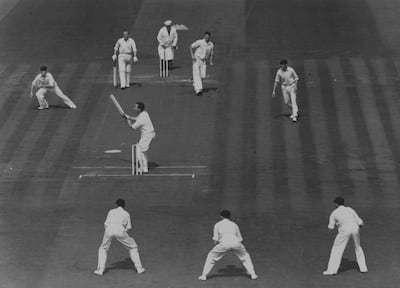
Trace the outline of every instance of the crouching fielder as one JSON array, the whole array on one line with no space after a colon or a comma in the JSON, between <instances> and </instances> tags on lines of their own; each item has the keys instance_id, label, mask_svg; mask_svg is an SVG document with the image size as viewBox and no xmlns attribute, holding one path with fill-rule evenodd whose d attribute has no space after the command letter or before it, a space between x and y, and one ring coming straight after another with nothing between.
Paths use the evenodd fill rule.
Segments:
<instances>
[{"instance_id":1,"label":"crouching fielder","mask_svg":"<svg viewBox=\"0 0 400 288\"><path fill-rule=\"evenodd\" d=\"M73 109L77 108L77 107L68 96L65 95L58 86L52 74L48 72L46 66L40 66L40 73L35 78L32 83L30 95L31 99L33 96L34 88L38 89L35 94L39 103L38 110L48 109L49 105L45 98L48 91L50 91L54 93L63 100L63 101L69 108Z\"/></svg>"},{"instance_id":2,"label":"crouching fielder","mask_svg":"<svg viewBox=\"0 0 400 288\"><path fill-rule=\"evenodd\" d=\"M328 228L332 231L338 225L338 233L334 241L331 251L327 270L323 272L323 275L333 275L337 274L341 261L343 253L350 238L352 238L355 246L356 259L361 273L365 273L368 272L364 253L360 243L359 227L363 225L363 221L352 208L344 206L344 199L341 197L337 197L334 201L337 208L331 213Z\"/></svg>"},{"instance_id":3,"label":"crouching fielder","mask_svg":"<svg viewBox=\"0 0 400 288\"><path fill-rule=\"evenodd\" d=\"M216 262L223 258L225 254L229 251L233 251L237 256L240 260L250 276L254 280L258 278L258 277L255 273L253 265L249 254L243 244L241 243L243 239L242 238L238 225L230 220L231 214L229 210L223 210L220 214L222 220L215 224L214 228L213 239L216 245L208 254L203 270L202 274L199 278L199 280L206 280L208 275L214 266Z\"/></svg>"},{"instance_id":4,"label":"crouching fielder","mask_svg":"<svg viewBox=\"0 0 400 288\"><path fill-rule=\"evenodd\" d=\"M98 275L103 275L105 268L107 257L107 253L110 247L113 238L117 239L125 248L129 250L130 257L136 268L138 274L145 272L145 270L142 266L139 254L137 245L134 239L128 235L127 231L131 229L131 221L129 213L124 209L125 205L125 201L122 199L118 199L115 203L117 206L117 208L111 209L108 213L105 223L105 231L103 239L98 251L98 264L97 269L93 272Z\"/></svg>"},{"instance_id":5,"label":"crouching fielder","mask_svg":"<svg viewBox=\"0 0 400 288\"><path fill-rule=\"evenodd\" d=\"M154 127L151 120L149 114L145 111L145 105L141 102L137 102L134 107L134 111L136 112L137 116L133 117L126 114L124 116L127 120L127 124L134 130L139 129L140 127L141 135L138 144L140 149L141 155L140 154L141 159L140 163L142 164L142 173L148 173L148 159L147 152L149 148L151 141L155 138L155 134Z\"/></svg>"}]
</instances>

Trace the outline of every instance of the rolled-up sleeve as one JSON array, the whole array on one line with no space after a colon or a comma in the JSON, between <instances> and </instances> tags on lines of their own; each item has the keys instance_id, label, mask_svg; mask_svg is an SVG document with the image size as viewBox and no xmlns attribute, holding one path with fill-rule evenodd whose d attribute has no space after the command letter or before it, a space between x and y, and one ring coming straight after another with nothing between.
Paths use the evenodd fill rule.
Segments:
<instances>
[{"instance_id":1,"label":"rolled-up sleeve","mask_svg":"<svg viewBox=\"0 0 400 288\"><path fill-rule=\"evenodd\" d=\"M333 212L332 212L329 218L329 222L328 227L330 229L334 229L335 227L335 222L336 224L335 220L335 216Z\"/></svg>"},{"instance_id":2,"label":"rolled-up sleeve","mask_svg":"<svg viewBox=\"0 0 400 288\"><path fill-rule=\"evenodd\" d=\"M220 236L219 233L218 225L216 224L214 225L213 234L213 240L215 241L219 241Z\"/></svg>"}]
</instances>

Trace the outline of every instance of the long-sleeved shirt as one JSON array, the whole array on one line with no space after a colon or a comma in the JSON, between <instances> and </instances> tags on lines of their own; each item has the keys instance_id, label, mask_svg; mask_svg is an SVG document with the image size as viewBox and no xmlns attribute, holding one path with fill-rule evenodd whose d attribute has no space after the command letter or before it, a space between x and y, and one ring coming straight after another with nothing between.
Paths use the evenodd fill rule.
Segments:
<instances>
[{"instance_id":1,"label":"long-sleeved shirt","mask_svg":"<svg viewBox=\"0 0 400 288\"><path fill-rule=\"evenodd\" d=\"M118 228L121 227L127 230L131 229L131 223L130 214L125 210L121 207L109 210L106 220L104 224L106 229L109 227L114 227Z\"/></svg>"},{"instance_id":2,"label":"long-sleeved shirt","mask_svg":"<svg viewBox=\"0 0 400 288\"><path fill-rule=\"evenodd\" d=\"M209 57L213 55L213 50L214 46L212 42L210 41L208 42L203 39L200 39L191 44L191 48L194 49L195 49L194 54L195 57L201 59L201 60L205 60L209 58Z\"/></svg>"},{"instance_id":3,"label":"long-sleeved shirt","mask_svg":"<svg viewBox=\"0 0 400 288\"><path fill-rule=\"evenodd\" d=\"M159 45L164 45L168 47L171 46L177 46L178 36L176 29L173 27L170 28L170 32L168 34L168 31L166 27L164 25L159 31L158 36L157 34L157 39L159 43Z\"/></svg>"},{"instance_id":4,"label":"long-sleeved shirt","mask_svg":"<svg viewBox=\"0 0 400 288\"><path fill-rule=\"evenodd\" d=\"M275 81L276 82L282 86L284 87L293 85L299 78L294 69L288 66L285 72L283 69L279 69L276 74Z\"/></svg>"},{"instance_id":5,"label":"long-sleeved shirt","mask_svg":"<svg viewBox=\"0 0 400 288\"><path fill-rule=\"evenodd\" d=\"M48 86L53 87L57 86L57 84L52 74L47 72L44 78L40 72L35 78L32 83L32 85L39 88L43 86Z\"/></svg>"},{"instance_id":6,"label":"long-sleeved shirt","mask_svg":"<svg viewBox=\"0 0 400 288\"><path fill-rule=\"evenodd\" d=\"M121 54L129 54L134 55L132 54L136 53L137 49L135 42L132 38L128 38L126 41L124 38L119 38L121 39L118 39L115 45L114 50L115 52L119 52Z\"/></svg>"},{"instance_id":7,"label":"long-sleeved shirt","mask_svg":"<svg viewBox=\"0 0 400 288\"><path fill-rule=\"evenodd\" d=\"M154 132L154 127L151 120L149 115L146 111L142 111L136 118L136 121L130 126L135 130L139 128L141 129L141 135L144 135L149 133Z\"/></svg>"},{"instance_id":8,"label":"long-sleeved shirt","mask_svg":"<svg viewBox=\"0 0 400 288\"><path fill-rule=\"evenodd\" d=\"M343 206L344 205L341 205L335 209L330 215L328 228L330 229L334 229L336 224L337 225L339 230L340 230L348 225L352 226L356 225L358 226L363 225L363 221L362 220L352 208Z\"/></svg>"},{"instance_id":9,"label":"long-sleeved shirt","mask_svg":"<svg viewBox=\"0 0 400 288\"><path fill-rule=\"evenodd\" d=\"M217 222L214 226L213 236L213 240L221 243L225 243L240 242L243 240L238 226L237 224L233 222L228 219L222 219L221 221Z\"/></svg>"}]
</instances>

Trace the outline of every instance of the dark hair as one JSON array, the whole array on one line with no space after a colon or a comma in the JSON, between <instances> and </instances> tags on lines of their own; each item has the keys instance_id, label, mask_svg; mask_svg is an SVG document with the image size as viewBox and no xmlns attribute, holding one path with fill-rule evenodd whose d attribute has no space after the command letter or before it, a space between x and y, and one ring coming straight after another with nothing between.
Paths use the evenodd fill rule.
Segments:
<instances>
[{"instance_id":1,"label":"dark hair","mask_svg":"<svg viewBox=\"0 0 400 288\"><path fill-rule=\"evenodd\" d=\"M115 204L120 207L124 208L125 206L125 200L120 198L116 200Z\"/></svg>"},{"instance_id":2,"label":"dark hair","mask_svg":"<svg viewBox=\"0 0 400 288\"><path fill-rule=\"evenodd\" d=\"M47 71L47 67L45 66L40 66L40 71Z\"/></svg>"},{"instance_id":3,"label":"dark hair","mask_svg":"<svg viewBox=\"0 0 400 288\"><path fill-rule=\"evenodd\" d=\"M207 31L203 34L205 35L207 35L211 36L211 33Z\"/></svg>"},{"instance_id":4,"label":"dark hair","mask_svg":"<svg viewBox=\"0 0 400 288\"><path fill-rule=\"evenodd\" d=\"M145 109L145 104L142 102L136 102L138 108L142 111L146 110Z\"/></svg>"},{"instance_id":5,"label":"dark hair","mask_svg":"<svg viewBox=\"0 0 400 288\"><path fill-rule=\"evenodd\" d=\"M280 62L281 65L287 65L288 64L288 60L286 59L282 59Z\"/></svg>"},{"instance_id":6,"label":"dark hair","mask_svg":"<svg viewBox=\"0 0 400 288\"><path fill-rule=\"evenodd\" d=\"M224 219L225 218L229 219L231 216L231 214L229 210L223 210L222 212L221 210L220 217L221 215Z\"/></svg>"},{"instance_id":7,"label":"dark hair","mask_svg":"<svg viewBox=\"0 0 400 288\"><path fill-rule=\"evenodd\" d=\"M345 201L343 197L336 197L333 202L339 205L344 205Z\"/></svg>"}]
</instances>

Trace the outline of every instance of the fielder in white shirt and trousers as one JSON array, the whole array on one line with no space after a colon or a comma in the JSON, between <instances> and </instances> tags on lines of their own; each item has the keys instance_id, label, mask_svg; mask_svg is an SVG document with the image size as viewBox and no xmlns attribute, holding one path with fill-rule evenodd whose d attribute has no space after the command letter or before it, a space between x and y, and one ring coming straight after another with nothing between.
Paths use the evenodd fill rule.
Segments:
<instances>
[{"instance_id":1,"label":"fielder in white shirt and trousers","mask_svg":"<svg viewBox=\"0 0 400 288\"><path fill-rule=\"evenodd\" d=\"M341 197L337 197L334 201L337 208L330 214L328 229L333 230L338 225L338 233L335 239L332 247L328 264L327 270L323 272L323 275L334 275L338 273L343 253L350 238L352 238L355 246L356 259L361 273L365 273L368 272L364 253L360 243L360 238L359 227L363 225L363 221L352 208L344 206L344 199Z\"/></svg>"},{"instance_id":2,"label":"fielder in white shirt and trousers","mask_svg":"<svg viewBox=\"0 0 400 288\"><path fill-rule=\"evenodd\" d=\"M157 36L157 39L159 43L158 50L160 61L165 60L163 61L168 61L169 68L170 68L172 60L174 60L174 53L177 48L178 37L178 33L174 27L172 27L172 20L168 20L164 22L165 26L160 29Z\"/></svg>"},{"instance_id":3,"label":"fielder in white shirt and trousers","mask_svg":"<svg viewBox=\"0 0 400 288\"><path fill-rule=\"evenodd\" d=\"M49 105L45 98L48 91L50 91L54 93L63 100L63 101L69 108L73 109L77 108L77 107L68 96L65 95L58 86L54 78L51 73L47 72L47 66L40 66L40 73L35 78L32 83L30 95L31 99L33 96L33 92L34 88L37 88L36 95L39 105L38 110L49 109Z\"/></svg>"},{"instance_id":4,"label":"fielder in white shirt and trousers","mask_svg":"<svg viewBox=\"0 0 400 288\"><path fill-rule=\"evenodd\" d=\"M145 270L142 266L139 254L137 245L134 239L128 235L127 231L131 229L131 221L129 213L124 209L125 205L125 201L122 199L118 199L115 203L118 207L114 209L111 209L108 213L106 220L104 224L105 228L104 236L101 244L98 251L98 264L97 269L93 272L98 275L102 275L104 274L107 257L107 253L111 245L111 242L113 238L117 239L125 248L129 250L130 257L135 266L138 274L145 272Z\"/></svg>"},{"instance_id":5,"label":"fielder in white shirt and trousers","mask_svg":"<svg viewBox=\"0 0 400 288\"><path fill-rule=\"evenodd\" d=\"M232 251L235 253L240 260L250 276L254 280L258 278L258 277L255 273L253 265L249 254L243 244L241 243L243 239L242 238L238 225L230 220L231 214L229 210L223 210L220 214L222 220L215 224L214 228L213 239L216 245L208 254L206 261L204 265L203 271L201 276L199 276L199 280L205 281L208 275L214 266L216 262L222 259L227 252Z\"/></svg>"},{"instance_id":6,"label":"fielder in white shirt and trousers","mask_svg":"<svg viewBox=\"0 0 400 288\"><path fill-rule=\"evenodd\" d=\"M135 117L130 116L126 114L124 116L127 120L127 124L134 130L139 129L140 127L141 135L138 144L140 149L141 155L142 170L143 174L148 172L148 159L147 152L149 148L150 144L155 137L156 136L152 122L149 115L145 109L145 105L141 102L137 102L134 107L134 111L139 114ZM135 121L132 124L131 120Z\"/></svg>"},{"instance_id":7,"label":"fielder in white shirt and trousers","mask_svg":"<svg viewBox=\"0 0 400 288\"><path fill-rule=\"evenodd\" d=\"M282 92L284 99L285 104L291 108L292 112L290 118L293 122L297 122L298 118L297 92L297 82L299 78L294 69L288 66L288 62L285 58L280 61L280 69L277 71L273 88L272 97L275 98L275 91L278 84L282 85L281 86Z\"/></svg>"},{"instance_id":8,"label":"fielder in white shirt and trousers","mask_svg":"<svg viewBox=\"0 0 400 288\"><path fill-rule=\"evenodd\" d=\"M214 46L210 40L211 34L210 32L204 32L204 38L196 41L190 45L190 51L193 63L192 67L193 69L193 84L196 95L201 96L203 88L202 79L206 78L206 67L207 69L206 61L209 60L211 66L213 66L213 62Z\"/></svg>"},{"instance_id":9,"label":"fielder in white shirt and trousers","mask_svg":"<svg viewBox=\"0 0 400 288\"><path fill-rule=\"evenodd\" d=\"M129 37L129 31L123 31L123 37L118 40L115 45L114 49L114 53L112 57L112 61L116 61L118 52L118 66L120 79L120 83L121 89L130 88L130 76L132 69L132 56L134 64L138 61L137 54L137 48L134 40Z\"/></svg>"}]
</instances>

